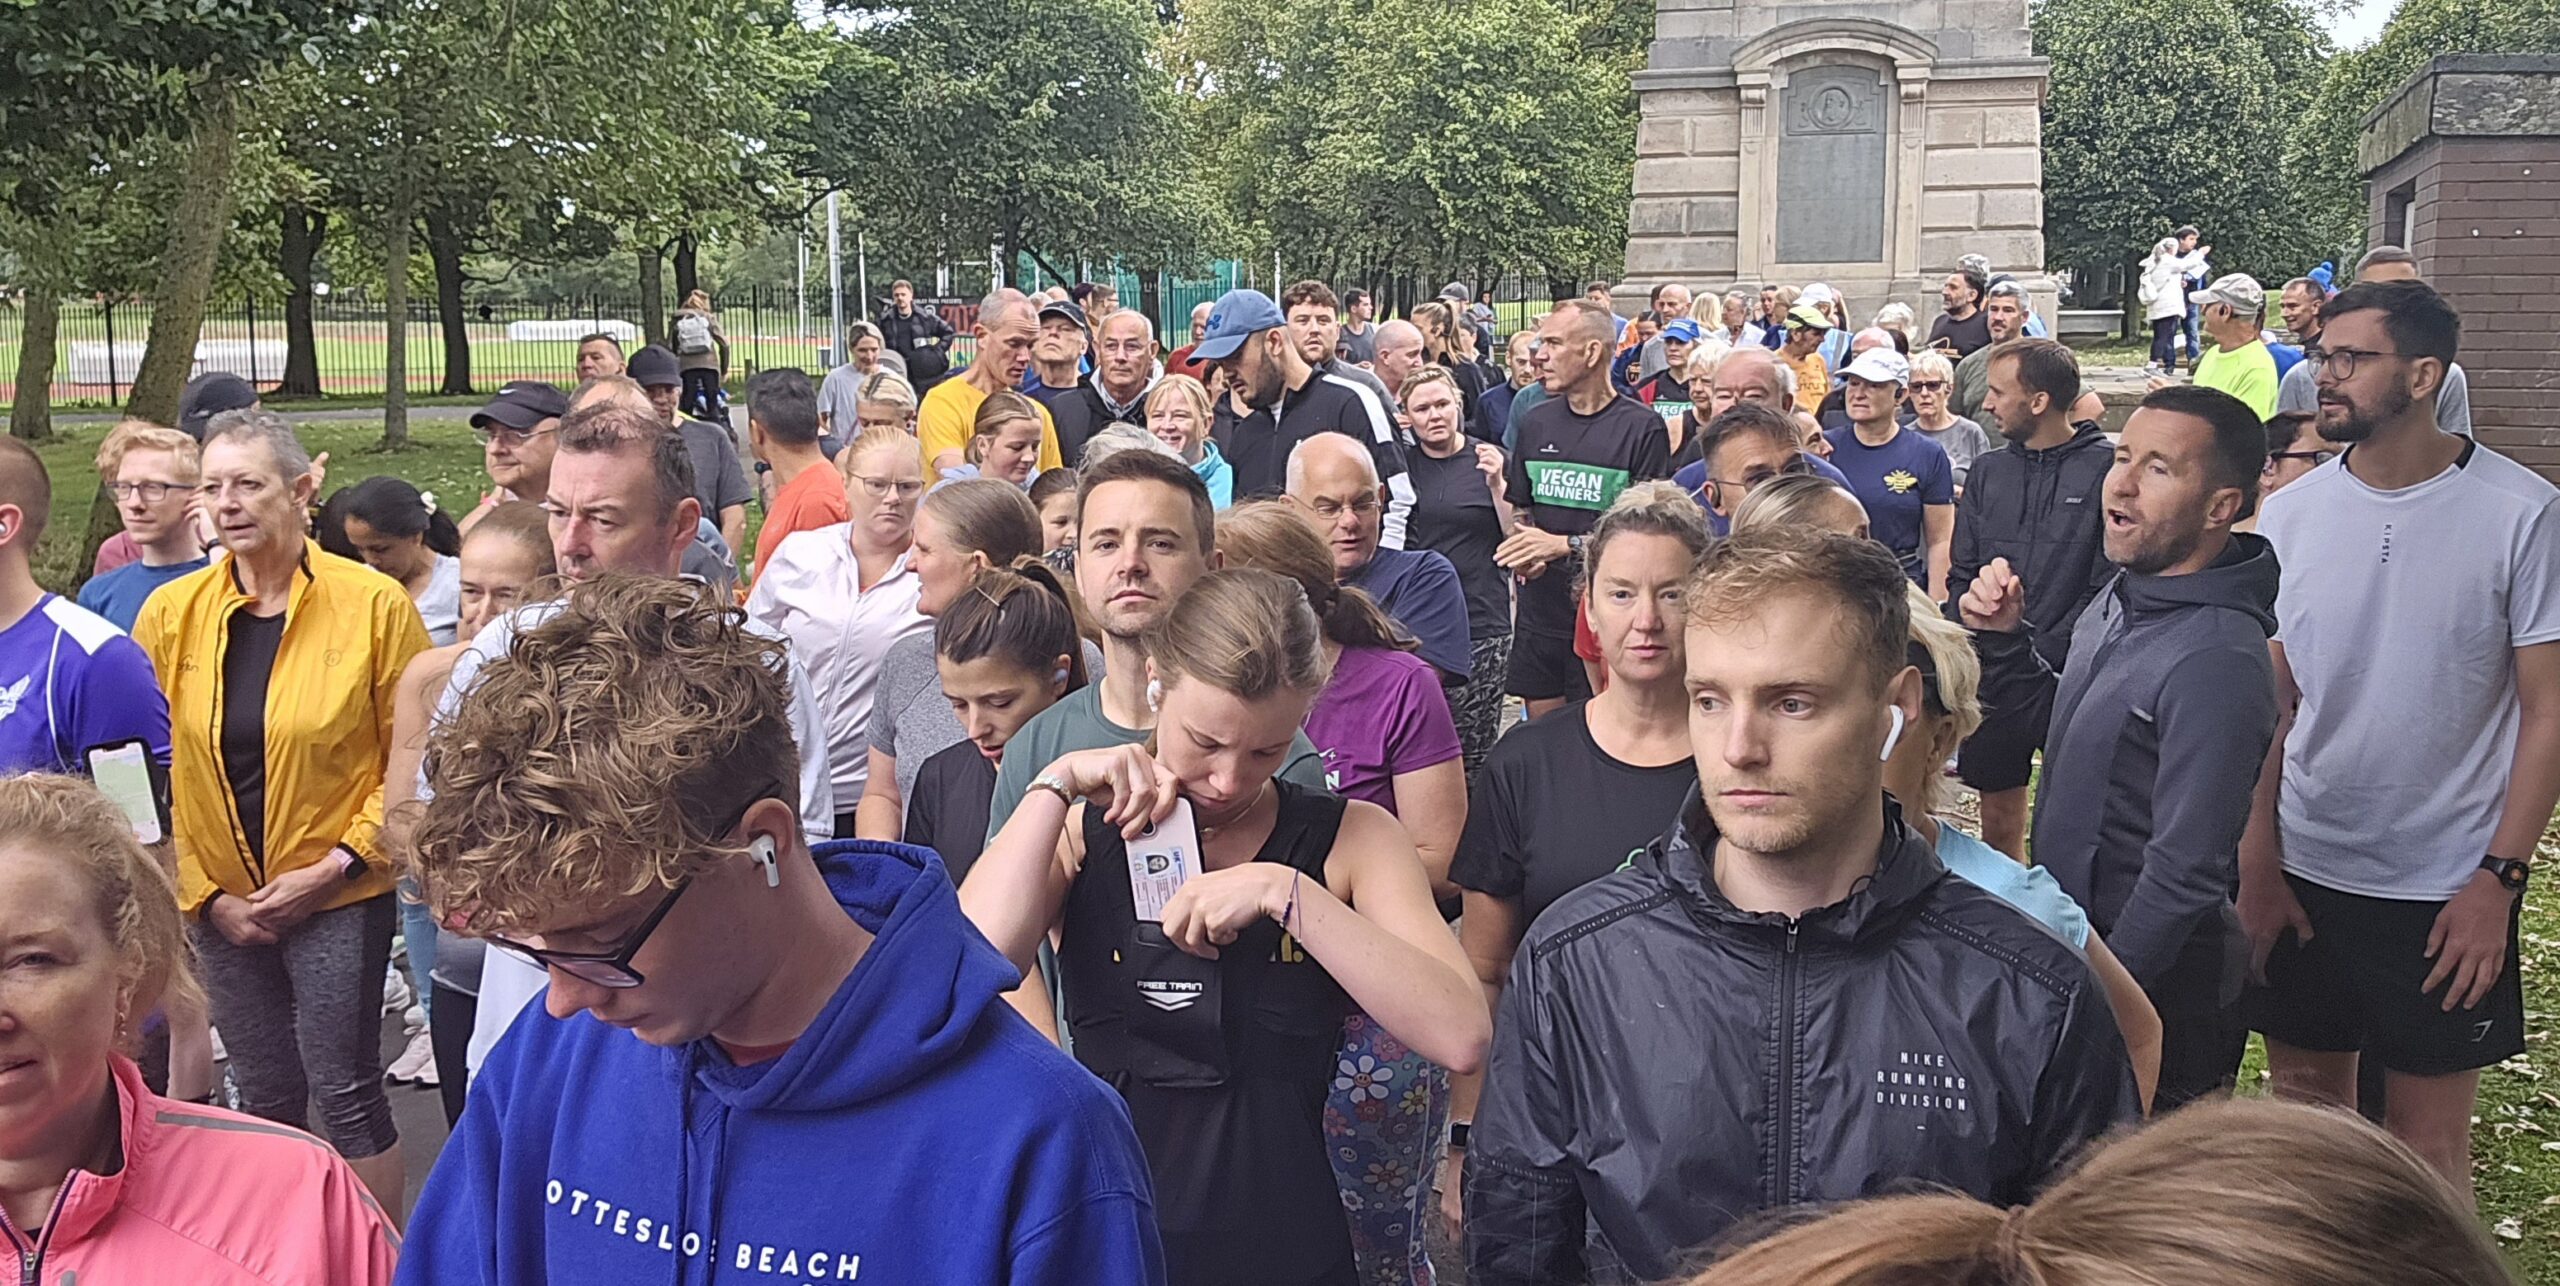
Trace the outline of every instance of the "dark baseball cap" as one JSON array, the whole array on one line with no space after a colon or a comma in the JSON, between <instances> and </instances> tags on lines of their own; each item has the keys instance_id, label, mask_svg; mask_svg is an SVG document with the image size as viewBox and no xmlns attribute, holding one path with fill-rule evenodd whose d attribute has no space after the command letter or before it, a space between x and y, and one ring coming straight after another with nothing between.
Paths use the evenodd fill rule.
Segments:
<instances>
[{"instance_id":1,"label":"dark baseball cap","mask_svg":"<svg viewBox=\"0 0 2560 1286\"><path fill-rule=\"evenodd\" d=\"M228 372L212 371L197 375L188 381L182 392L176 428L200 442L205 438L211 418L224 412L258 407L259 395L251 384L240 376Z\"/></svg>"},{"instance_id":2,"label":"dark baseball cap","mask_svg":"<svg viewBox=\"0 0 2560 1286\"><path fill-rule=\"evenodd\" d=\"M652 344L641 347L630 354L626 364L626 375L644 388L671 387L682 385L681 365L675 354L663 346Z\"/></svg>"},{"instance_id":3,"label":"dark baseball cap","mask_svg":"<svg viewBox=\"0 0 2560 1286\"><path fill-rule=\"evenodd\" d=\"M1084 309L1071 300L1059 300L1042 305L1037 312L1037 320L1044 322L1053 317L1063 317L1072 321L1080 328L1089 328L1088 317Z\"/></svg>"},{"instance_id":4,"label":"dark baseball cap","mask_svg":"<svg viewBox=\"0 0 2560 1286\"><path fill-rule=\"evenodd\" d=\"M1193 351L1194 361L1221 361L1233 356L1251 335L1285 325L1286 318L1276 303L1267 295L1253 289L1236 289L1228 292L1219 299L1213 308L1201 342Z\"/></svg>"},{"instance_id":5,"label":"dark baseball cap","mask_svg":"<svg viewBox=\"0 0 2560 1286\"><path fill-rule=\"evenodd\" d=\"M470 425L477 430L493 423L520 432L530 431L543 421L564 415L568 408L568 398L556 387L545 382L522 380L508 382L498 389L492 400L471 417Z\"/></svg>"}]
</instances>

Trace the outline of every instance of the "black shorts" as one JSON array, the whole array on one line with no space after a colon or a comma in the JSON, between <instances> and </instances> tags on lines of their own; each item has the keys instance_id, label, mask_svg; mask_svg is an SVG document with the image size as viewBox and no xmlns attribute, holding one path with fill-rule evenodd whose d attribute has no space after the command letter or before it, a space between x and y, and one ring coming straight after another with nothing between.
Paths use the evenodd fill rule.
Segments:
<instances>
[{"instance_id":1,"label":"black shorts","mask_svg":"<svg viewBox=\"0 0 2560 1286\"><path fill-rule=\"evenodd\" d=\"M1958 777L1968 786L1985 794L2024 788L2030 784L2035 758L2047 731L2044 722L2025 713L1986 709L1982 724L1960 745L1957 756Z\"/></svg>"},{"instance_id":2,"label":"black shorts","mask_svg":"<svg viewBox=\"0 0 2560 1286\"><path fill-rule=\"evenodd\" d=\"M1524 700L1566 699L1571 702L1592 696L1589 680L1580 658L1575 654L1571 635L1552 636L1515 631L1505 690Z\"/></svg>"},{"instance_id":3,"label":"black shorts","mask_svg":"<svg viewBox=\"0 0 2560 1286\"><path fill-rule=\"evenodd\" d=\"M2250 988L2245 1006L2250 1026L2278 1043L2320 1052L2364 1052L2390 1071L2419 1076L2447 1075L2487 1067L2525 1050L2518 949L2520 908L2509 916L2506 967L2476 1008L2445 1011L2441 1007L2448 980L2431 993L2419 990L2434 964L2424 953L2435 920L2445 903L2383 899L2337 891L2287 874L2286 880L2313 927L2312 940L2302 944L2289 932L2276 946L2266 966L2267 986Z\"/></svg>"}]
</instances>

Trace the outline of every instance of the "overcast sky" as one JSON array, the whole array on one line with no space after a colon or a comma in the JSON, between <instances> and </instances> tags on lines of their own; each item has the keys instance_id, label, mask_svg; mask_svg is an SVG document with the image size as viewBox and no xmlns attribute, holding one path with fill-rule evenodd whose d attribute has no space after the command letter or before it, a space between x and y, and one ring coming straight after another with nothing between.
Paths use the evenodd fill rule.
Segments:
<instances>
[{"instance_id":1,"label":"overcast sky","mask_svg":"<svg viewBox=\"0 0 2560 1286\"><path fill-rule=\"evenodd\" d=\"M2351 0L2334 12L2327 23L2329 33L2343 49L2367 43L2379 34L2396 7L2398 0Z\"/></svg>"}]
</instances>

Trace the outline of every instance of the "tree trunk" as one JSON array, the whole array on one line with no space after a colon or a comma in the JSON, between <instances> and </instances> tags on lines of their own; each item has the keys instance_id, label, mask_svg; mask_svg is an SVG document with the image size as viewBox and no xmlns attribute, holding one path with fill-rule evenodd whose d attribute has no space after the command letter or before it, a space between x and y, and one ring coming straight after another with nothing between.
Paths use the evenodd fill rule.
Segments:
<instances>
[{"instance_id":1,"label":"tree trunk","mask_svg":"<svg viewBox=\"0 0 2560 1286\"><path fill-rule=\"evenodd\" d=\"M385 220L385 293L386 329L384 367L385 387L383 449L396 450L406 446L408 434L407 370L410 246L414 218L412 193L405 181L397 188Z\"/></svg>"},{"instance_id":2,"label":"tree trunk","mask_svg":"<svg viewBox=\"0 0 2560 1286\"><path fill-rule=\"evenodd\" d=\"M182 173L178 217L171 218L149 300L152 323L145 351L134 378L126 409L129 415L163 424L174 423L184 385L193 373L194 351L205 315L220 245L232 222L233 180L237 149L237 103L232 91L220 91L194 124Z\"/></svg>"},{"instance_id":3,"label":"tree trunk","mask_svg":"<svg viewBox=\"0 0 2560 1286\"><path fill-rule=\"evenodd\" d=\"M51 436L50 383L55 370L59 300L49 283L39 283L24 293L21 340L9 429L10 436L29 442L42 442Z\"/></svg>"},{"instance_id":4,"label":"tree trunk","mask_svg":"<svg viewBox=\"0 0 2560 1286\"><path fill-rule=\"evenodd\" d=\"M438 392L450 395L472 394L471 351L463 298L464 280L462 257L466 240L448 212L434 209L425 216L426 237L436 283L438 315L443 349L443 377Z\"/></svg>"},{"instance_id":5,"label":"tree trunk","mask_svg":"<svg viewBox=\"0 0 2560 1286\"><path fill-rule=\"evenodd\" d=\"M317 364L314 319L313 264L327 234L327 214L290 202L282 210L279 271L289 285L285 300L285 322L288 346L283 377L275 392L284 397L319 397L322 393Z\"/></svg>"},{"instance_id":6,"label":"tree trunk","mask_svg":"<svg viewBox=\"0 0 2560 1286\"><path fill-rule=\"evenodd\" d=\"M699 242L695 234L689 231L678 234L675 244L672 260L676 298L681 302L688 299L699 287L698 256Z\"/></svg>"},{"instance_id":7,"label":"tree trunk","mask_svg":"<svg viewBox=\"0 0 2560 1286\"><path fill-rule=\"evenodd\" d=\"M664 285L661 270L661 253L654 244L644 244L638 247L640 307L645 342L653 344L665 344L667 339L666 331L670 318L665 306Z\"/></svg>"},{"instance_id":8,"label":"tree trunk","mask_svg":"<svg viewBox=\"0 0 2560 1286\"><path fill-rule=\"evenodd\" d=\"M1187 317L1179 327L1172 324L1175 320L1164 315L1163 285L1165 274L1161 268L1147 268L1140 271L1139 311L1150 320L1158 334L1180 334L1182 343L1188 343Z\"/></svg>"}]
</instances>

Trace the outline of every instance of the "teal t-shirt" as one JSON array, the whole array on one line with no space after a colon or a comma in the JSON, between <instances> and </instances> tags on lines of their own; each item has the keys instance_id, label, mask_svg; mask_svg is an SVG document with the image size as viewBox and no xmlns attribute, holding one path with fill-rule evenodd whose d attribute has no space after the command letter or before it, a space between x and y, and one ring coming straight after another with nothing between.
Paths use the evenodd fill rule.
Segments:
<instances>
[{"instance_id":1,"label":"teal t-shirt","mask_svg":"<svg viewBox=\"0 0 2560 1286\"><path fill-rule=\"evenodd\" d=\"M1079 750L1142 743L1152 731L1126 728L1107 720L1101 709L1099 684L1091 684L1066 696L1028 722L1006 744L990 810L987 837L990 844L1010 818L1034 776L1064 754ZM1327 784L1322 760L1302 730L1295 734L1279 776L1295 783L1322 791Z\"/></svg>"},{"instance_id":2,"label":"teal t-shirt","mask_svg":"<svg viewBox=\"0 0 2560 1286\"><path fill-rule=\"evenodd\" d=\"M1949 871L2006 901L2050 929L2085 955L2090 929L2085 913L2047 870L2019 862L1941 819L1936 852Z\"/></svg>"}]
</instances>

